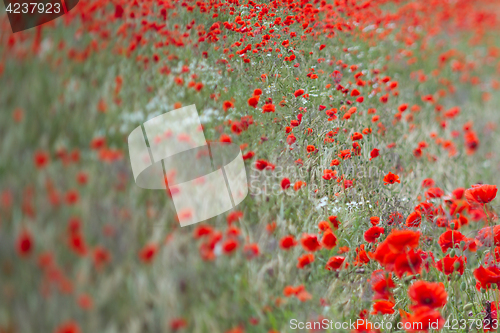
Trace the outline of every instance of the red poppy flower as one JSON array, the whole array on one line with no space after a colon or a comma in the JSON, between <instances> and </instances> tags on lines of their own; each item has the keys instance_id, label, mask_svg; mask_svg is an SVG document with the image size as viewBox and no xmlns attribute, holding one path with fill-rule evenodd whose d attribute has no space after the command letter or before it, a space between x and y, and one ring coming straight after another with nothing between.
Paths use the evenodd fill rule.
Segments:
<instances>
[{"instance_id":1,"label":"red poppy flower","mask_svg":"<svg viewBox=\"0 0 500 333\"><path fill-rule=\"evenodd\" d=\"M17 108L13 111L12 116L15 122L20 123L24 118L24 112L22 108ZM0 77L2 74L3 68L3 64L0 63Z\"/></svg>"},{"instance_id":2,"label":"red poppy flower","mask_svg":"<svg viewBox=\"0 0 500 333\"><path fill-rule=\"evenodd\" d=\"M222 134L220 137L219 141L223 143L232 143L232 140L230 136L226 134Z\"/></svg>"},{"instance_id":3,"label":"red poppy flower","mask_svg":"<svg viewBox=\"0 0 500 333\"><path fill-rule=\"evenodd\" d=\"M271 165L268 161L261 159L256 161L255 164L256 169L260 170L261 171L265 169L271 169Z\"/></svg>"},{"instance_id":4,"label":"red poppy flower","mask_svg":"<svg viewBox=\"0 0 500 333\"><path fill-rule=\"evenodd\" d=\"M359 96L360 94L359 90L357 89L353 89L351 92L351 96L354 97Z\"/></svg>"},{"instance_id":5,"label":"red poppy flower","mask_svg":"<svg viewBox=\"0 0 500 333\"><path fill-rule=\"evenodd\" d=\"M370 260L367 253L365 249L365 244L361 244L357 249L356 247L356 256L354 261L354 265L357 266L361 266L368 263Z\"/></svg>"},{"instance_id":6,"label":"red poppy flower","mask_svg":"<svg viewBox=\"0 0 500 333\"><path fill-rule=\"evenodd\" d=\"M356 132L351 136L351 140L355 141L363 139L363 135L361 133L357 132Z\"/></svg>"},{"instance_id":7,"label":"red poppy flower","mask_svg":"<svg viewBox=\"0 0 500 333\"><path fill-rule=\"evenodd\" d=\"M464 249L468 249L471 251L475 252L477 247L476 243L474 239L470 239L466 237L458 231L448 230L442 234L439 238L438 242L444 254L449 248L459 248L462 241L464 241L466 244Z\"/></svg>"},{"instance_id":8,"label":"red poppy flower","mask_svg":"<svg viewBox=\"0 0 500 333\"><path fill-rule=\"evenodd\" d=\"M322 178L326 180L337 179L337 171L328 169L326 169L322 172L324 173L322 177Z\"/></svg>"},{"instance_id":9,"label":"red poppy flower","mask_svg":"<svg viewBox=\"0 0 500 333\"><path fill-rule=\"evenodd\" d=\"M340 224L340 221L339 221L337 216L329 216L328 218L329 222L333 225L335 229L339 229L338 228Z\"/></svg>"},{"instance_id":10,"label":"red poppy flower","mask_svg":"<svg viewBox=\"0 0 500 333\"><path fill-rule=\"evenodd\" d=\"M303 234L301 239L301 243L304 249L307 251L313 252L318 250L321 248L321 244L319 243L316 235L308 234Z\"/></svg>"},{"instance_id":11,"label":"red poppy flower","mask_svg":"<svg viewBox=\"0 0 500 333\"><path fill-rule=\"evenodd\" d=\"M370 228L364 233L364 240L370 243L375 243L378 237L379 239L380 235L384 233L384 229L382 227L374 226Z\"/></svg>"},{"instance_id":12,"label":"red poppy flower","mask_svg":"<svg viewBox=\"0 0 500 333\"><path fill-rule=\"evenodd\" d=\"M448 295L442 282L438 283L429 282L423 281L417 281L410 286L408 293L410 297L414 304L412 308L422 307L422 306L431 308L433 309L443 307L447 302L447 297Z\"/></svg>"},{"instance_id":13,"label":"red poppy flower","mask_svg":"<svg viewBox=\"0 0 500 333\"><path fill-rule=\"evenodd\" d=\"M17 239L16 244L17 253L22 257L26 257L30 255L33 249L33 238L31 234L28 230L23 230L19 235Z\"/></svg>"},{"instance_id":14,"label":"red poppy flower","mask_svg":"<svg viewBox=\"0 0 500 333\"><path fill-rule=\"evenodd\" d=\"M329 259L325 267L326 269L331 271L334 270L339 270L343 265L345 261L345 257L337 256L336 256L329 258ZM344 267L347 268L348 266L348 264L347 261Z\"/></svg>"},{"instance_id":15,"label":"red poppy flower","mask_svg":"<svg viewBox=\"0 0 500 333\"><path fill-rule=\"evenodd\" d=\"M430 178L427 178L423 180L421 186L425 188L426 187L433 187L435 184L434 180Z\"/></svg>"},{"instance_id":16,"label":"red poppy flower","mask_svg":"<svg viewBox=\"0 0 500 333\"><path fill-rule=\"evenodd\" d=\"M300 285L296 287L290 286L286 286L283 291L283 294L287 297L294 296L298 298L298 299L302 301L306 301L312 298L312 296L306 291L304 286Z\"/></svg>"},{"instance_id":17,"label":"red poppy flower","mask_svg":"<svg viewBox=\"0 0 500 333\"><path fill-rule=\"evenodd\" d=\"M392 296L393 298L391 289L397 287L392 279L392 274L387 272L383 270L375 270L372 274L370 281L372 289L374 292L373 300L389 300Z\"/></svg>"},{"instance_id":18,"label":"red poppy flower","mask_svg":"<svg viewBox=\"0 0 500 333\"><path fill-rule=\"evenodd\" d=\"M298 97L304 94L304 90L303 89L299 89L295 91L294 94L295 97Z\"/></svg>"},{"instance_id":19,"label":"red poppy flower","mask_svg":"<svg viewBox=\"0 0 500 333\"><path fill-rule=\"evenodd\" d=\"M454 256L452 259L449 254L443 258L436 263L436 268L440 271L446 275L450 275L454 272L458 272L462 276L464 272L465 264L467 263L467 259L464 255L464 257L460 256Z\"/></svg>"},{"instance_id":20,"label":"red poppy flower","mask_svg":"<svg viewBox=\"0 0 500 333\"><path fill-rule=\"evenodd\" d=\"M74 190L69 190L66 194L65 199L67 204L72 205L78 202L79 198L79 194L78 191Z\"/></svg>"},{"instance_id":21,"label":"red poppy flower","mask_svg":"<svg viewBox=\"0 0 500 333\"><path fill-rule=\"evenodd\" d=\"M473 185L472 189L467 189L465 192L465 197L470 205L479 204L483 204L491 202L495 198L497 193L497 189L496 185Z\"/></svg>"},{"instance_id":22,"label":"red poppy flower","mask_svg":"<svg viewBox=\"0 0 500 333\"><path fill-rule=\"evenodd\" d=\"M73 321L69 321L62 324L58 327L56 328L55 333L80 333L81 331L77 323Z\"/></svg>"},{"instance_id":23,"label":"red poppy flower","mask_svg":"<svg viewBox=\"0 0 500 333\"><path fill-rule=\"evenodd\" d=\"M297 181L294 185L294 190L297 191L302 188L306 186L307 185L306 182L302 181Z\"/></svg>"},{"instance_id":24,"label":"red poppy flower","mask_svg":"<svg viewBox=\"0 0 500 333\"><path fill-rule=\"evenodd\" d=\"M243 212L239 211L234 211L230 213L229 213L226 219L229 226L233 223L238 221L239 220L243 217Z\"/></svg>"},{"instance_id":25,"label":"red poppy flower","mask_svg":"<svg viewBox=\"0 0 500 333\"><path fill-rule=\"evenodd\" d=\"M262 113L266 113L275 112L275 105L273 104L265 104L262 108Z\"/></svg>"},{"instance_id":26,"label":"red poppy flower","mask_svg":"<svg viewBox=\"0 0 500 333\"><path fill-rule=\"evenodd\" d=\"M140 260L145 263L151 263L155 256L158 250L158 246L153 243L151 243L146 245L140 250L139 255Z\"/></svg>"},{"instance_id":27,"label":"red poppy flower","mask_svg":"<svg viewBox=\"0 0 500 333\"><path fill-rule=\"evenodd\" d=\"M297 243L294 237L294 236L291 235L283 237L280 241L280 247L285 250L287 250L297 245Z\"/></svg>"},{"instance_id":28,"label":"red poppy flower","mask_svg":"<svg viewBox=\"0 0 500 333\"><path fill-rule=\"evenodd\" d=\"M87 246L85 240L81 232L76 232L69 235L69 239L68 240L70 249L76 254L81 256L85 256L87 253Z\"/></svg>"},{"instance_id":29,"label":"red poppy flower","mask_svg":"<svg viewBox=\"0 0 500 333\"><path fill-rule=\"evenodd\" d=\"M483 320L483 330L486 331L497 331L498 326L498 322L497 320L498 316L497 307L497 302L490 302L488 300L485 306L485 316Z\"/></svg>"},{"instance_id":30,"label":"red poppy flower","mask_svg":"<svg viewBox=\"0 0 500 333\"><path fill-rule=\"evenodd\" d=\"M420 307L415 309L414 313L403 319L403 327L409 327L409 329L406 329L408 333L427 331L431 329L435 329L440 330L444 326L445 322L439 311L433 309L428 307ZM437 328L435 326L437 322Z\"/></svg>"},{"instance_id":31,"label":"red poppy flower","mask_svg":"<svg viewBox=\"0 0 500 333\"><path fill-rule=\"evenodd\" d=\"M94 138L93 138L90 145L91 149L97 150L102 148L106 146L106 141L104 137L96 137Z\"/></svg>"},{"instance_id":32,"label":"red poppy flower","mask_svg":"<svg viewBox=\"0 0 500 333\"><path fill-rule=\"evenodd\" d=\"M324 231L331 230L331 224L330 226L329 222L325 221L321 221L318 223L318 227L320 231Z\"/></svg>"},{"instance_id":33,"label":"red poppy flower","mask_svg":"<svg viewBox=\"0 0 500 333\"><path fill-rule=\"evenodd\" d=\"M234 252L238 247L239 245L237 241L235 239L231 238L229 239L227 239L222 245L222 249L225 254L230 254Z\"/></svg>"},{"instance_id":34,"label":"red poppy flower","mask_svg":"<svg viewBox=\"0 0 500 333\"><path fill-rule=\"evenodd\" d=\"M409 252L396 255L395 260L393 259L388 260L389 264L386 263L386 268L394 271L396 275L400 278L406 274L411 275L420 274L422 270L423 259L422 258L421 251L410 250ZM390 261L394 260L393 266Z\"/></svg>"},{"instance_id":35,"label":"red poppy flower","mask_svg":"<svg viewBox=\"0 0 500 333\"><path fill-rule=\"evenodd\" d=\"M370 152L370 160L372 160L374 158L378 157L379 155L380 150L375 148Z\"/></svg>"},{"instance_id":36,"label":"red poppy flower","mask_svg":"<svg viewBox=\"0 0 500 333\"><path fill-rule=\"evenodd\" d=\"M230 101L224 101L223 106L224 113L225 112L227 112L227 110L234 107L234 103L233 103Z\"/></svg>"},{"instance_id":37,"label":"red poppy flower","mask_svg":"<svg viewBox=\"0 0 500 333\"><path fill-rule=\"evenodd\" d=\"M330 166L336 166L340 164L340 161L337 159L335 159L331 161Z\"/></svg>"},{"instance_id":38,"label":"red poppy flower","mask_svg":"<svg viewBox=\"0 0 500 333\"><path fill-rule=\"evenodd\" d=\"M419 227L421 223L421 214L418 212L415 211L411 213L410 214L406 220L406 226L411 227Z\"/></svg>"},{"instance_id":39,"label":"red poppy flower","mask_svg":"<svg viewBox=\"0 0 500 333\"><path fill-rule=\"evenodd\" d=\"M255 155L256 154L252 151L250 151L246 153L242 156L244 160L247 160L253 158Z\"/></svg>"},{"instance_id":40,"label":"red poppy flower","mask_svg":"<svg viewBox=\"0 0 500 333\"><path fill-rule=\"evenodd\" d=\"M306 149L308 153L309 152L314 152L316 149L314 145L308 145Z\"/></svg>"},{"instance_id":41,"label":"red poppy flower","mask_svg":"<svg viewBox=\"0 0 500 333\"><path fill-rule=\"evenodd\" d=\"M188 323L187 322L184 318L175 318L170 321L170 329L171 327L172 331L176 331L184 328L187 327Z\"/></svg>"},{"instance_id":42,"label":"red poppy flower","mask_svg":"<svg viewBox=\"0 0 500 333\"><path fill-rule=\"evenodd\" d=\"M343 150L337 155L344 160L351 158L351 150L349 149L345 149L347 150Z\"/></svg>"},{"instance_id":43,"label":"red poppy flower","mask_svg":"<svg viewBox=\"0 0 500 333\"><path fill-rule=\"evenodd\" d=\"M276 228L276 226L277 226L275 221L271 221L273 222L267 224L266 227L267 232L271 234L273 233Z\"/></svg>"},{"instance_id":44,"label":"red poppy flower","mask_svg":"<svg viewBox=\"0 0 500 333\"><path fill-rule=\"evenodd\" d=\"M291 145L295 143L297 139L296 138L294 134L292 133L288 135L286 141L288 145Z\"/></svg>"},{"instance_id":45,"label":"red poppy flower","mask_svg":"<svg viewBox=\"0 0 500 333\"><path fill-rule=\"evenodd\" d=\"M109 252L102 246L96 246L93 250L93 251L92 255L94 264L96 268L96 269L100 269L104 266L111 261L111 256Z\"/></svg>"},{"instance_id":46,"label":"red poppy flower","mask_svg":"<svg viewBox=\"0 0 500 333\"><path fill-rule=\"evenodd\" d=\"M397 257L397 253L392 252L389 246L387 241L385 241L381 243L376 247L375 251L370 253L369 256L377 261L382 265L385 266L388 262L387 258L393 260Z\"/></svg>"},{"instance_id":47,"label":"red poppy flower","mask_svg":"<svg viewBox=\"0 0 500 333\"><path fill-rule=\"evenodd\" d=\"M306 266L314 262L314 255L312 254L304 254L298 258L298 262L297 266L299 269L303 269Z\"/></svg>"},{"instance_id":48,"label":"red poppy flower","mask_svg":"<svg viewBox=\"0 0 500 333\"><path fill-rule=\"evenodd\" d=\"M388 102L389 94L384 94L386 95L381 96L379 100L381 101L379 102L386 103Z\"/></svg>"},{"instance_id":49,"label":"red poppy flower","mask_svg":"<svg viewBox=\"0 0 500 333\"><path fill-rule=\"evenodd\" d=\"M370 216L370 223L374 226L378 225L380 222L380 218L376 216L372 216L371 218Z\"/></svg>"},{"instance_id":50,"label":"red poppy flower","mask_svg":"<svg viewBox=\"0 0 500 333\"><path fill-rule=\"evenodd\" d=\"M245 256L248 260L252 259L256 257L260 254L260 250L258 244L254 243L250 244L246 244L243 249L243 252Z\"/></svg>"},{"instance_id":51,"label":"red poppy flower","mask_svg":"<svg viewBox=\"0 0 500 333\"><path fill-rule=\"evenodd\" d=\"M91 310L93 307L93 300L91 296L87 294L82 294L78 296L78 298L77 302L81 309L82 308L84 310Z\"/></svg>"},{"instance_id":52,"label":"red poppy flower","mask_svg":"<svg viewBox=\"0 0 500 333\"><path fill-rule=\"evenodd\" d=\"M337 242L337 239L335 235L329 230L328 230L324 233L321 243L325 249L332 249L336 246Z\"/></svg>"},{"instance_id":53,"label":"red poppy flower","mask_svg":"<svg viewBox=\"0 0 500 333\"><path fill-rule=\"evenodd\" d=\"M370 313L375 315L380 314L391 314L395 313L394 307L395 303L386 300L382 300L375 303L374 303L373 307L373 311Z\"/></svg>"},{"instance_id":54,"label":"red poppy flower","mask_svg":"<svg viewBox=\"0 0 500 333\"><path fill-rule=\"evenodd\" d=\"M85 185L88 181L88 174L85 172L79 172L76 178L78 183L82 185Z\"/></svg>"},{"instance_id":55,"label":"red poppy flower","mask_svg":"<svg viewBox=\"0 0 500 333\"><path fill-rule=\"evenodd\" d=\"M437 208L432 205L431 203L427 202L422 202L417 206L416 206L414 210L420 215L424 215L427 220L431 220L434 219L435 215L437 215Z\"/></svg>"},{"instance_id":56,"label":"red poppy flower","mask_svg":"<svg viewBox=\"0 0 500 333\"><path fill-rule=\"evenodd\" d=\"M498 246L496 246L493 252L493 254L491 251L485 254L484 260L484 264L490 266L494 266L500 263L500 247Z\"/></svg>"},{"instance_id":57,"label":"red poppy flower","mask_svg":"<svg viewBox=\"0 0 500 333\"><path fill-rule=\"evenodd\" d=\"M34 156L34 160L35 166L39 169L46 167L49 161L49 155L47 152L41 151L37 151Z\"/></svg>"},{"instance_id":58,"label":"red poppy flower","mask_svg":"<svg viewBox=\"0 0 500 333\"><path fill-rule=\"evenodd\" d=\"M466 133L465 132L464 138L466 150L467 155L472 155L477 149L480 143L478 138L475 132L474 131L470 131Z\"/></svg>"},{"instance_id":59,"label":"red poppy flower","mask_svg":"<svg viewBox=\"0 0 500 333\"><path fill-rule=\"evenodd\" d=\"M497 266L485 267L481 266L475 270L474 271L474 276L483 288L488 288L491 284L495 283L496 285L500 284L500 268L496 267Z\"/></svg>"},{"instance_id":60,"label":"red poppy flower","mask_svg":"<svg viewBox=\"0 0 500 333\"><path fill-rule=\"evenodd\" d=\"M350 251L350 248L347 246L342 246L344 247L339 247L338 252L338 254L342 254L346 253Z\"/></svg>"},{"instance_id":61,"label":"red poppy flower","mask_svg":"<svg viewBox=\"0 0 500 333\"><path fill-rule=\"evenodd\" d=\"M453 197L458 200L460 200L464 197L465 191L465 189L463 188L456 188L453 192L452 190Z\"/></svg>"},{"instance_id":62,"label":"red poppy flower","mask_svg":"<svg viewBox=\"0 0 500 333\"><path fill-rule=\"evenodd\" d=\"M441 188L437 187L430 187L425 193L426 198L432 199L435 198L441 198L444 194L444 192Z\"/></svg>"},{"instance_id":63,"label":"red poppy flower","mask_svg":"<svg viewBox=\"0 0 500 333\"><path fill-rule=\"evenodd\" d=\"M282 179L281 183L281 187L284 191L285 190L289 188L291 183L289 179L285 177L285 178Z\"/></svg>"},{"instance_id":64,"label":"red poppy flower","mask_svg":"<svg viewBox=\"0 0 500 333\"><path fill-rule=\"evenodd\" d=\"M254 108L256 108L257 105L259 101L259 97L257 96L252 96L252 97L248 99L248 105Z\"/></svg>"},{"instance_id":65,"label":"red poppy flower","mask_svg":"<svg viewBox=\"0 0 500 333\"><path fill-rule=\"evenodd\" d=\"M486 227L479 230L477 235L475 238L477 241L479 245L490 247L494 245L499 246L500 244L500 225L497 225L493 227Z\"/></svg>"},{"instance_id":66,"label":"red poppy flower","mask_svg":"<svg viewBox=\"0 0 500 333\"><path fill-rule=\"evenodd\" d=\"M200 238L204 236L210 235L212 233L213 229L210 225L204 224L200 224L194 229L193 236L195 238Z\"/></svg>"},{"instance_id":67,"label":"red poppy flower","mask_svg":"<svg viewBox=\"0 0 500 333\"><path fill-rule=\"evenodd\" d=\"M243 128L240 126L239 122L235 121L236 122L233 122L231 126L231 130L234 134L239 135L243 132Z\"/></svg>"},{"instance_id":68,"label":"red poppy flower","mask_svg":"<svg viewBox=\"0 0 500 333\"><path fill-rule=\"evenodd\" d=\"M400 183L399 176L396 175L390 172L383 178L384 183L385 181L384 185L398 183Z\"/></svg>"},{"instance_id":69,"label":"red poppy flower","mask_svg":"<svg viewBox=\"0 0 500 333\"><path fill-rule=\"evenodd\" d=\"M405 250L411 249L415 249L419 243L420 233L415 231L407 230L396 230L394 228L383 243L387 243L391 251L399 253Z\"/></svg>"},{"instance_id":70,"label":"red poppy flower","mask_svg":"<svg viewBox=\"0 0 500 333\"><path fill-rule=\"evenodd\" d=\"M297 295L305 289L304 285L300 285L295 287L293 286L287 286L283 289L283 293L285 297L289 297L292 296Z\"/></svg>"}]
</instances>

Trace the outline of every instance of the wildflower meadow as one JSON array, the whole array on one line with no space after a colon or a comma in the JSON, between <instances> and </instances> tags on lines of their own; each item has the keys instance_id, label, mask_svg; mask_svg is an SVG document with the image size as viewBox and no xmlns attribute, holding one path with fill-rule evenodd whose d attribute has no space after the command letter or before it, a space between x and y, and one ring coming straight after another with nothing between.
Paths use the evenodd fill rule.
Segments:
<instances>
[{"instance_id":1,"label":"wildflower meadow","mask_svg":"<svg viewBox=\"0 0 500 333\"><path fill-rule=\"evenodd\" d=\"M375 332L498 332L497 311L500 305L500 227L497 188L500 178L500 1L490 0L137 0L84 0L63 4L64 15L29 29L13 33L6 0L0 7L0 333L112 333L183 332L206 333ZM197 223L181 226L191 211L178 212L174 203L176 189L142 189L133 178L128 138L131 132L156 116L195 104L206 142L239 146L249 191L245 199L231 210ZM204 190L200 195L209 204L218 193ZM193 165L186 162L180 169L191 170ZM190 134L176 137L189 143Z\"/></svg>"}]
</instances>

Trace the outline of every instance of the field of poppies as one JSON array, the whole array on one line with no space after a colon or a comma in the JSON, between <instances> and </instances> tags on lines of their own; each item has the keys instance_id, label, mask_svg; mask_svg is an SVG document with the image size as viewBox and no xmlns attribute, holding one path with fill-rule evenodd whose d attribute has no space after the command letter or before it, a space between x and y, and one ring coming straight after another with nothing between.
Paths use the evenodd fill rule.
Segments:
<instances>
[{"instance_id":1,"label":"field of poppies","mask_svg":"<svg viewBox=\"0 0 500 333\"><path fill-rule=\"evenodd\" d=\"M500 299L500 230L497 191L500 168L500 0L279 0L256 2L252 0L81 0L75 8L54 21L13 34L2 4L0 12L0 333L34 333L202 332L219 333L352 332L471 332L500 331L497 315ZM169 191L141 189L134 183L126 139L133 129L159 114L195 104L208 141L236 143L242 149L250 194L235 210L191 226L181 227Z\"/></svg>"}]
</instances>

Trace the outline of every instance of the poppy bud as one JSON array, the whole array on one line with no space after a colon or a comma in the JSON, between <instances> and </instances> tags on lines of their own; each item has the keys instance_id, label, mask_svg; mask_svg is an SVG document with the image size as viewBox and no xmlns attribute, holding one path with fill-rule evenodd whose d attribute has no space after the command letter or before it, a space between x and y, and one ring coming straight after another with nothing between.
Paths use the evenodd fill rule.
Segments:
<instances>
[{"instance_id":1,"label":"poppy bud","mask_svg":"<svg viewBox=\"0 0 500 333\"><path fill-rule=\"evenodd\" d=\"M492 289L497 289L498 287L496 283L492 283L494 284L491 284Z\"/></svg>"},{"instance_id":2,"label":"poppy bud","mask_svg":"<svg viewBox=\"0 0 500 333\"><path fill-rule=\"evenodd\" d=\"M450 228L454 230L455 226L455 223L453 222L450 223Z\"/></svg>"},{"instance_id":3,"label":"poppy bud","mask_svg":"<svg viewBox=\"0 0 500 333\"><path fill-rule=\"evenodd\" d=\"M413 280L414 276L408 276L404 278L404 281L407 283Z\"/></svg>"},{"instance_id":4,"label":"poppy bud","mask_svg":"<svg viewBox=\"0 0 500 333\"><path fill-rule=\"evenodd\" d=\"M469 303L467 304L463 307L463 311L468 311L472 309L473 305L473 303Z\"/></svg>"},{"instance_id":5,"label":"poppy bud","mask_svg":"<svg viewBox=\"0 0 500 333\"><path fill-rule=\"evenodd\" d=\"M460 243L460 248L463 249L464 249L466 245L465 241L462 240Z\"/></svg>"},{"instance_id":6,"label":"poppy bud","mask_svg":"<svg viewBox=\"0 0 500 333\"><path fill-rule=\"evenodd\" d=\"M460 266L460 262L459 261L455 261L454 266L455 270L458 270Z\"/></svg>"},{"instance_id":7,"label":"poppy bud","mask_svg":"<svg viewBox=\"0 0 500 333\"><path fill-rule=\"evenodd\" d=\"M455 249L452 249L450 252L450 256L451 258L455 257Z\"/></svg>"},{"instance_id":8,"label":"poppy bud","mask_svg":"<svg viewBox=\"0 0 500 333\"><path fill-rule=\"evenodd\" d=\"M460 286L460 288L462 291L466 291L467 287L467 284L464 282L462 282ZM473 305L471 304L466 304L468 305L464 306L464 311L467 311L466 307L469 305Z\"/></svg>"},{"instance_id":9,"label":"poppy bud","mask_svg":"<svg viewBox=\"0 0 500 333\"><path fill-rule=\"evenodd\" d=\"M481 293L486 293L486 289L482 288L480 289Z\"/></svg>"}]
</instances>

